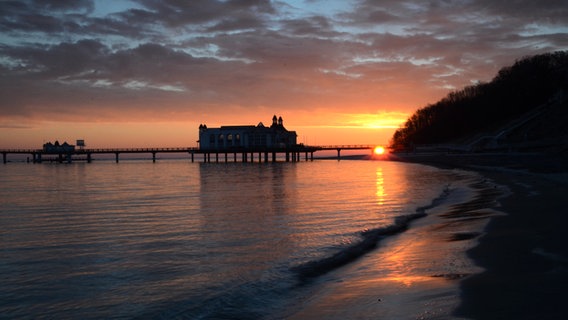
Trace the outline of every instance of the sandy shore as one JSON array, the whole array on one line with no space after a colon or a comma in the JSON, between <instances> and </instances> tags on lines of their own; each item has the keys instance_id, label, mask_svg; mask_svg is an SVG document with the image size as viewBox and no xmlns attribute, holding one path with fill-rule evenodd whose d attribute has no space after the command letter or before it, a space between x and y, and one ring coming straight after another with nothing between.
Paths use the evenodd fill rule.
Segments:
<instances>
[{"instance_id":1,"label":"sandy shore","mask_svg":"<svg viewBox=\"0 0 568 320\"><path fill-rule=\"evenodd\" d=\"M461 280L461 303L455 311L454 316L475 319L564 319L567 313L565 303L568 285L568 207L568 161L560 156L554 157L534 154L478 155L431 155L404 155L394 160L422 163L448 167L458 167L476 170L500 184L508 186L511 191L510 195L500 200L499 210L507 214L493 217L487 227L477 246L469 250L467 255L485 271Z\"/></svg>"},{"instance_id":2,"label":"sandy shore","mask_svg":"<svg viewBox=\"0 0 568 320\"><path fill-rule=\"evenodd\" d=\"M315 280L326 285L313 287L301 304L288 309L285 315L277 315L275 319L457 319L466 318L452 315L461 302L461 281L471 275L481 273L484 269L473 265L471 259L466 256L466 252L477 244L478 239L491 217L503 214L491 208L499 196L506 193L508 189L497 185L492 181L479 174L460 170L448 170L446 178L453 182L446 186L442 200L435 205L427 207L425 216L412 221L412 226L403 232L380 239L376 248L366 254L361 258L328 273Z\"/></svg>"}]
</instances>

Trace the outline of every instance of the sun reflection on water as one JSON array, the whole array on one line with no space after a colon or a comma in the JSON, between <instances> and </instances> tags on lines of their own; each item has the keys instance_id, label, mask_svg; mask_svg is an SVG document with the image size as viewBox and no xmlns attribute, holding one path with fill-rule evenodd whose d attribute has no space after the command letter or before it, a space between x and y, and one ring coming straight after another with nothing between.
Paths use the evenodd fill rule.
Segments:
<instances>
[{"instance_id":1,"label":"sun reflection on water","mask_svg":"<svg viewBox=\"0 0 568 320\"><path fill-rule=\"evenodd\" d=\"M381 167L377 167L376 176L376 188L377 204L383 206L386 195L384 185L384 177L383 172Z\"/></svg>"}]
</instances>

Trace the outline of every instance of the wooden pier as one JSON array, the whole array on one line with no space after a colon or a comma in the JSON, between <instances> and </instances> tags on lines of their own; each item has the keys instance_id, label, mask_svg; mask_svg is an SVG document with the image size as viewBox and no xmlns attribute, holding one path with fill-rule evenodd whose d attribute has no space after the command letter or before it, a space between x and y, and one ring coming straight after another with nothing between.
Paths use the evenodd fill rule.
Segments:
<instances>
[{"instance_id":1,"label":"wooden pier","mask_svg":"<svg viewBox=\"0 0 568 320\"><path fill-rule=\"evenodd\" d=\"M192 162L196 161L196 157L201 157L203 162L276 162L279 154L286 162L296 162L301 161L301 156L304 155L304 161L313 161L315 151L334 150L337 152L337 159L340 160L342 150L372 150L376 147L373 145L339 145L317 146L295 145L297 146L282 148L268 148L264 147L254 148L236 148L217 150L209 149L205 150L191 147L169 148L107 148L77 149L72 151L60 152L47 152L42 149L0 149L3 159L4 164L8 162L8 155L15 154L31 155L31 160L28 156L28 162L39 163L50 161L48 162L70 163L74 161L85 161L89 163L93 161L93 155L102 154L109 154L114 155L116 164L119 162L121 154L152 154L152 162L156 162L156 155L159 153L183 153L188 154Z\"/></svg>"}]
</instances>

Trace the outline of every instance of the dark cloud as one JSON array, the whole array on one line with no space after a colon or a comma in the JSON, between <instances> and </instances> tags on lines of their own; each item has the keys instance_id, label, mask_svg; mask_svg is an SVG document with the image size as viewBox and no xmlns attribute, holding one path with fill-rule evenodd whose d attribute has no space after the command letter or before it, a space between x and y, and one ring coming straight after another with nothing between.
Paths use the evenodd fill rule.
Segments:
<instances>
[{"instance_id":1,"label":"dark cloud","mask_svg":"<svg viewBox=\"0 0 568 320\"><path fill-rule=\"evenodd\" d=\"M36 8L47 11L75 11L79 10L91 11L94 9L94 4L92 0L79 0L75 1L59 0L34 0L30 2L30 6Z\"/></svg>"},{"instance_id":2,"label":"dark cloud","mask_svg":"<svg viewBox=\"0 0 568 320\"><path fill-rule=\"evenodd\" d=\"M224 18L211 27L206 30L214 32L217 31L231 31L240 30L255 29L264 27L264 23L262 19L259 19L255 14L246 13L236 14L230 17Z\"/></svg>"},{"instance_id":3,"label":"dark cloud","mask_svg":"<svg viewBox=\"0 0 568 320\"><path fill-rule=\"evenodd\" d=\"M282 21L282 27L281 31L300 36L332 37L338 35L329 19L321 16L313 16L304 19L300 19L286 20Z\"/></svg>"},{"instance_id":4,"label":"dark cloud","mask_svg":"<svg viewBox=\"0 0 568 320\"><path fill-rule=\"evenodd\" d=\"M564 0L543 0L539 1L521 0L491 1L492 0L477 0L468 4L467 9L483 12L490 15L499 16L508 19L520 19L527 23L535 22L550 23L559 23L565 25L568 14L568 1Z\"/></svg>"},{"instance_id":5,"label":"dark cloud","mask_svg":"<svg viewBox=\"0 0 568 320\"><path fill-rule=\"evenodd\" d=\"M213 23L218 23L227 19L232 20L255 20L254 15L271 14L276 12L269 1L255 0L221 1L209 0L180 1L170 0L162 1L158 0L141 0L140 2L146 9L154 14L155 19L150 23L162 23L167 26L172 27L182 27L186 25ZM148 16L144 15L144 20L134 20L148 22Z\"/></svg>"},{"instance_id":6,"label":"dark cloud","mask_svg":"<svg viewBox=\"0 0 568 320\"><path fill-rule=\"evenodd\" d=\"M68 26L73 23L74 18L83 19L88 12L92 12L94 6L91 1L38 1L2 1L0 4L0 29L3 32L33 32L54 33L66 31Z\"/></svg>"}]
</instances>

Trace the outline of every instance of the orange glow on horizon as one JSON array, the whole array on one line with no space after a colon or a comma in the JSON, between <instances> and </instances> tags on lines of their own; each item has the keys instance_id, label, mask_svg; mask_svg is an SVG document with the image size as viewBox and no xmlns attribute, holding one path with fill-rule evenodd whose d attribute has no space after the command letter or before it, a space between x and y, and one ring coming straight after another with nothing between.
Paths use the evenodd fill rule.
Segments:
<instances>
[{"instance_id":1,"label":"orange glow on horizon","mask_svg":"<svg viewBox=\"0 0 568 320\"><path fill-rule=\"evenodd\" d=\"M346 115L347 117L347 122L352 125L355 126L372 129L396 129L400 127L408 118L409 114L404 112L379 112L381 113L372 114L366 113L350 114Z\"/></svg>"},{"instance_id":2,"label":"orange glow on horizon","mask_svg":"<svg viewBox=\"0 0 568 320\"><path fill-rule=\"evenodd\" d=\"M89 148L121 147L197 147L199 123L207 124L210 128L225 125L256 125L260 122L269 123L274 114L283 117L285 126L288 130L297 131L299 143L311 145L387 144L394 132L406 119L406 112L350 113L328 112L318 109L311 111L265 112L260 113L248 112L219 116L203 114L199 116L182 114L175 120L165 118L141 117L131 119L127 118L119 118L108 121L97 120L90 122L81 119L65 118L58 121L35 121L22 124L18 129L11 126L0 128L0 134L5 138L1 142L0 148L38 148L45 142L58 140L74 143L76 139L84 139Z\"/></svg>"}]
</instances>

